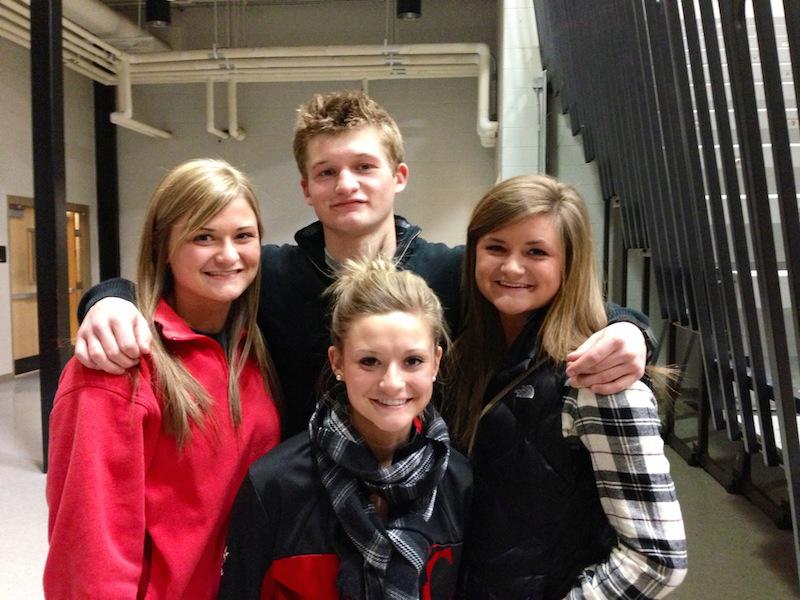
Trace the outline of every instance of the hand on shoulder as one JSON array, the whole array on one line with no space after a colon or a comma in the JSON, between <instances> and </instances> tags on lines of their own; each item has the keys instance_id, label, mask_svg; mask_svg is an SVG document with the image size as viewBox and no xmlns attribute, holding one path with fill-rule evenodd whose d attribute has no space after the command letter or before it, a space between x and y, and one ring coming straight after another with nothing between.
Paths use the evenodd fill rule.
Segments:
<instances>
[{"instance_id":1,"label":"hand on shoulder","mask_svg":"<svg viewBox=\"0 0 800 600\"><path fill-rule=\"evenodd\" d=\"M121 374L138 363L140 357L150 352L151 333L147 322L133 303L123 299L114 297L108 297L100 300L89 310L78 331L75 347L75 356L79 362L88 368L107 372L113 374Z\"/></svg>"}]
</instances>

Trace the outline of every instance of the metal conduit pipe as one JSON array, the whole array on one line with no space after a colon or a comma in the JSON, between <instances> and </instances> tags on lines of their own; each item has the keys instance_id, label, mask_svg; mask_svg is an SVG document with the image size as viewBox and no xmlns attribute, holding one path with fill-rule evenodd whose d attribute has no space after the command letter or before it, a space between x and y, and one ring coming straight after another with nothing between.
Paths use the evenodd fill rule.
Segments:
<instances>
[{"instance_id":1,"label":"metal conduit pipe","mask_svg":"<svg viewBox=\"0 0 800 600\"><path fill-rule=\"evenodd\" d=\"M206 116L207 132L221 139L228 139L228 133L220 129L216 128L215 123L214 80L207 80L206 85Z\"/></svg>"},{"instance_id":2,"label":"metal conduit pipe","mask_svg":"<svg viewBox=\"0 0 800 600\"><path fill-rule=\"evenodd\" d=\"M90 61L85 60L80 50L65 39L62 52L64 64L72 70L90 79L109 85L115 83L116 78L113 72L103 70L97 67ZM26 48L30 48L30 33L28 29L7 21L0 20L0 37Z\"/></svg>"},{"instance_id":3,"label":"metal conduit pipe","mask_svg":"<svg viewBox=\"0 0 800 600\"><path fill-rule=\"evenodd\" d=\"M81 47L86 53L87 58L94 57L98 60L110 63L110 56L122 56L122 52L96 37L89 32L65 19L62 19L63 27L63 39ZM30 31L30 10L28 6L21 4L15 0L0 0L0 17Z\"/></svg>"},{"instance_id":4,"label":"metal conduit pipe","mask_svg":"<svg viewBox=\"0 0 800 600\"><path fill-rule=\"evenodd\" d=\"M370 69L348 70L314 69L303 69L279 70L261 69L222 73L218 70L198 71L185 74L179 73L156 73L131 77L132 83L137 85L141 84L204 83L210 79L220 83L234 80L240 83L288 82L309 81L361 81L366 80L466 78L477 77L474 67L469 70L434 70L427 68L422 70L408 69L402 75L388 69L375 67Z\"/></svg>"},{"instance_id":5,"label":"metal conduit pipe","mask_svg":"<svg viewBox=\"0 0 800 600\"><path fill-rule=\"evenodd\" d=\"M477 132L481 140L482 147L494 147L496 143L498 125L498 121L492 121L489 116L490 65L490 56L488 47L484 44L476 44L479 58L478 91L478 115Z\"/></svg>"},{"instance_id":6,"label":"metal conduit pipe","mask_svg":"<svg viewBox=\"0 0 800 600\"><path fill-rule=\"evenodd\" d=\"M133 74L169 72L180 72L205 69L226 70L238 70L262 67L289 68L317 67L322 68L354 68L372 66L392 67L427 66L476 65L475 55L422 55L420 56L402 56L390 63L382 56L347 56L327 57L311 56L295 57L232 59L215 60L211 59L138 64L133 67Z\"/></svg>"},{"instance_id":7,"label":"metal conduit pipe","mask_svg":"<svg viewBox=\"0 0 800 600\"><path fill-rule=\"evenodd\" d=\"M259 76L263 76L263 82L278 81L291 81L292 77L297 81L314 81L317 76L320 81L329 80L354 80L382 78L450 78L477 77L477 70L473 67L407 67L400 70L382 66L368 67L331 69L327 68L263 68L239 69L228 71L210 68L180 72L168 72L139 73L131 75L132 83L136 85L159 83L195 83L213 79L217 81L227 81L233 79L241 83L258 81Z\"/></svg>"},{"instance_id":8,"label":"metal conduit pipe","mask_svg":"<svg viewBox=\"0 0 800 600\"><path fill-rule=\"evenodd\" d=\"M498 123L489 118L491 64L488 46L484 44L417 44L392 46L335 46L252 48L227 49L223 51L193 50L130 56L131 74L136 83L169 83L205 80L217 73L219 80L244 82L251 77L259 81L283 81L392 78L403 77L446 77L475 76L475 72L465 73L457 70L467 62L477 65L478 91L478 120L476 128L483 147L494 147L496 140ZM309 66L288 66L282 70L262 66L275 59L287 59L290 64L301 65L308 58ZM417 73L412 63L404 64L404 60L425 55L434 64L420 65ZM359 57L369 57L375 65L364 65ZM250 69L244 61L251 60L261 68ZM346 66L349 62L360 65L348 71ZM219 75L219 71L227 68L231 73Z\"/></svg>"},{"instance_id":9,"label":"metal conduit pipe","mask_svg":"<svg viewBox=\"0 0 800 600\"><path fill-rule=\"evenodd\" d=\"M63 31L63 44L65 48L70 47L77 53L79 53L90 61L103 63L109 70L113 71L112 63L105 52L99 48L93 46L77 35L68 31ZM14 31L20 37L24 31L24 39L29 39L30 29L30 22L28 17L10 8L6 2L0 2L0 23L3 23L8 31Z\"/></svg>"},{"instance_id":10,"label":"metal conduit pipe","mask_svg":"<svg viewBox=\"0 0 800 600\"><path fill-rule=\"evenodd\" d=\"M69 67L79 73L91 80L96 81L105 85L114 85L117 79L115 75L99 68L91 62L87 62L83 57L70 51L66 47L62 51L64 65Z\"/></svg>"},{"instance_id":11,"label":"metal conduit pipe","mask_svg":"<svg viewBox=\"0 0 800 600\"><path fill-rule=\"evenodd\" d=\"M228 132L231 137L238 141L244 140L246 136L244 130L240 129L238 125L237 84L236 80L229 80L227 88L228 96L227 95L229 116L229 123Z\"/></svg>"},{"instance_id":12,"label":"metal conduit pipe","mask_svg":"<svg viewBox=\"0 0 800 600\"><path fill-rule=\"evenodd\" d=\"M119 59L125 56L125 52L113 46L104 40L96 36L89 31L65 19L62 19L63 28L66 34L68 33L84 41L87 46L93 49L93 52L110 60L115 59Z\"/></svg>"},{"instance_id":13,"label":"metal conduit pipe","mask_svg":"<svg viewBox=\"0 0 800 600\"><path fill-rule=\"evenodd\" d=\"M132 65L148 63L212 59L268 58L310 56L321 57L346 56L382 56L427 54L431 55L464 54L477 54L488 51L488 45L481 43L444 43L442 44L414 44L386 46L382 45L343 45L321 46L296 46L218 49L214 51L205 49L138 54L130 56Z\"/></svg>"},{"instance_id":14,"label":"metal conduit pipe","mask_svg":"<svg viewBox=\"0 0 800 600\"><path fill-rule=\"evenodd\" d=\"M0 21L0 36L12 42L24 47L29 48L30 46L30 40L29 33L25 31L21 31L18 27L11 23Z\"/></svg>"},{"instance_id":15,"label":"metal conduit pipe","mask_svg":"<svg viewBox=\"0 0 800 600\"><path fill-rule=\"evenodd\" d=\"M111 113L110 118L111 122L151 137L168 138L172 137L171 132L153 127L132 118L132 90L130 76L130 65L125 59L119 62L119 72L118 70L119 82L117 88L117 105L121 110Z\"/></svg>"}]
</instances>

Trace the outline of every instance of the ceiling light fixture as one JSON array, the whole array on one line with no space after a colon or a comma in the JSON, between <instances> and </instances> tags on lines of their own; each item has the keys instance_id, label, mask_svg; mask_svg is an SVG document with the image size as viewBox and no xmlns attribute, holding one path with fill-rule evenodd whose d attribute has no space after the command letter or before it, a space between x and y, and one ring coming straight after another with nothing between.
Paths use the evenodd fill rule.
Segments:
<instances>
[{"instance_id":1,"label":"ceiling light fixture","mask_svg":"<svg viewBox=\"0 0 800 600\"><path fill-rule=\"evenodd\" d=\"M170 3L166 0L146 0L145 5L146 20L149 25L160 28L169 26L171 21L170 8Z\"/></svg>"},{"instance_id":2,"label":"ceiling light fixture","mask_svg":"<svg viewBox=\"0 0 800 600\"><path fill-rule=\"evenodd\" d=\"M397 0L397 18L404 19L416 19L421 17L421 0Z\"/></svg>"}]
</instances>

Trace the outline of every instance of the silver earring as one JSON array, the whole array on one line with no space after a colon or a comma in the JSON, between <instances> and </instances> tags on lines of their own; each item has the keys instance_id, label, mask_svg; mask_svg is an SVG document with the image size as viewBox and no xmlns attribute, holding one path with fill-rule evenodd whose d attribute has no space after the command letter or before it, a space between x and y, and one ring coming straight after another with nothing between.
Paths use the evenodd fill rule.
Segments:
<instances>
[{"instance_id":1,"label":"silver earring","mask_svg":"<svg viewBox=\"0 0 800 600\"><path fill-rule=\"evenodd\" d=\"M342 378L342 374L337 372L335 375L335 379L338 381L342 381L343 377Z\"/></svg>"}]
</instances>

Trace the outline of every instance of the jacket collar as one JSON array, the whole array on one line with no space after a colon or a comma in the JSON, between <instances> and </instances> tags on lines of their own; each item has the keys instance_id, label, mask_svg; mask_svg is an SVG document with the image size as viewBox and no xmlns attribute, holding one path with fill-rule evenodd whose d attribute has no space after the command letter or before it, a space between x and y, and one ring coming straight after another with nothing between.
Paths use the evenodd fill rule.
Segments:
<instances>
[{"instance_id":1,"label":"jacket collar","mask_svg":"<svg viewBox=\"0 0 800 600\"><path fill-rule=\"evenodd\" d=\"M185 320L179 316L169 304L162 297L157 307L153 319L163 338L173 341L182 341L205 338L208 337L192 330Z\"/></svg>"},{"instance_id":2,"label":"jacket collar","mask_svg":"<svg viewBox=\"0 0 800 600\"><path fill-rule=\"evenodd\" d=\"M514 341L505 355L501 369L513 369L515 373L519 370L525 370L529 367L531 362L537 358L540 350L540 330L547 312L546 307L533 312L528 319L523 329Z\"/></svg>"},{"instance_id":3,"label":"jacket collar","mask_svg":"<svg viewBox=\"0 0 800 600\"><path fill-rule=\"evenodd\" d=\"M498 368L487 385L484 395L485 400L491 399L507 384L533 366L535 360L538 360L538 356L540 345L539 333L546 313L546 309L540 309L531 314L522 330L504 356Z\"/></svg>"},{"instance_id":4,"label":"jacket collar","mask_svg":"<svg viewBox=\"0 0 800 600\"><path fill-rule=\"evenodd\" d=\"M295 240L298 246L318 271L327 277L333 278L333 272L326 262L324 251L324 234L321 222L315 222L297 231L295 235ZM408 259L410 246L413 241L421 232L421 228L408 222L404 217L395 214L396 244L396 249L394 257L397 262L401 263Z\"/></svg>"}]
</instances>

